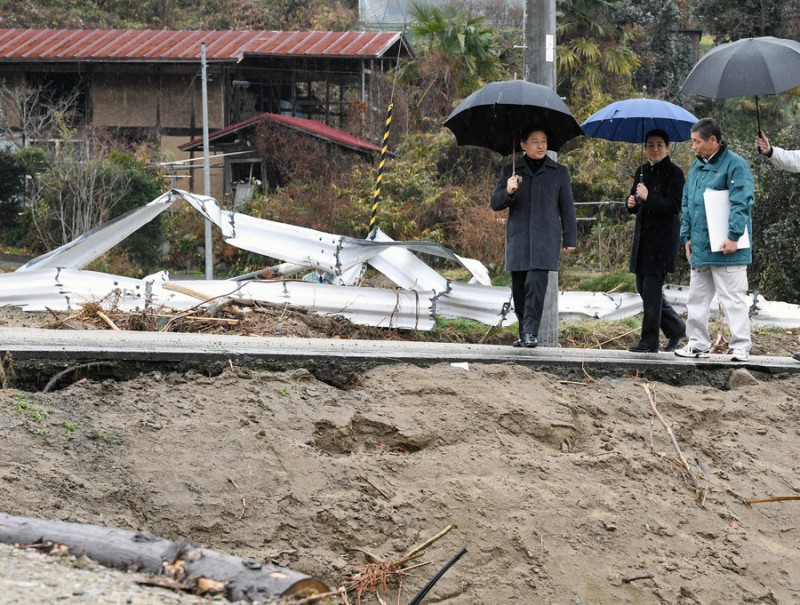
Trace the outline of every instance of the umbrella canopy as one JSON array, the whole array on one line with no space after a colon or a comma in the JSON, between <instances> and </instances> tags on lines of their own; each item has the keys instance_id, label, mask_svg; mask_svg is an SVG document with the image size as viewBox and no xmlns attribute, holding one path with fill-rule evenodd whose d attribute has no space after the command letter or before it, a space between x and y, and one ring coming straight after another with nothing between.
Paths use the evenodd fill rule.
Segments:
<instances>
[{"instance_id":1,"label":"umbrella canopy","mask_svg":"<svg viewBox=\"0 0 800 605\"><path fill-rule=\"evenodd\" d=\"M761 132L758 96L766 94L778 94L800 85L800 42L767 36L756 38L748 38L720 45L707 53L694 67L681 88L681 92L719 99L741 96L755 96L758 131Z\"/></svg>"},{"instance_id":2,"label":"umbrella canopy","mask_svg":"<svg viewBox=\"0 0 800 605\"><path fill-rule=\"evenodd\" d=\"M656 127L665 131L671 141L687 141L690 137L690 129L698 120L694 115L681 107L663 100L640 98L614 102L602 108L581 124L583 131L587 136L609 140L636 143L645 143L645 134Z\"/></svg>"},{"instance_id":3,"label":"umbrella canopy","mask_svg":"<svg viewBox=\"0 0 800 605\"><path fill-rule=\"evenodd\" d=\"M548 135L548 149L557 151L569 140L582 134L581 128L562 99L549 87L520 80L491 83L470 95L456 107L443 124L455 134L458 145L473 145L483 147L508 155L517 150L521 130L528 125L534 124L542 128Z\"/></svg>"},{"instance_id":4,"label":"umbrella canopy","mask_svg":"<svg viewBox=\"0 0 800 605\"><path fill-rule=\"evenodd\" d=\"M780 93L800 85L800 42L768 36L764 37L743 39L717 46L707 53L692 69L682 87L680 92L718 99L742 96L752 96Z\"/></svg>"}]
</instances>

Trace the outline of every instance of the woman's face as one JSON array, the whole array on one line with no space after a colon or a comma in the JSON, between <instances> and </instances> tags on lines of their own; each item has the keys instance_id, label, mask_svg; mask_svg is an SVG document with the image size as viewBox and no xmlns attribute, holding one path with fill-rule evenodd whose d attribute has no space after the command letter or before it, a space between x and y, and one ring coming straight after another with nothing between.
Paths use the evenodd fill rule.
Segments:
<instances>
[{"instance_id":1,"label":"woman's face","mask_svg":"<svg viewBox=\"0 0 800 605\"><path fill-rule=\"evenodd\" d=\"M664 140L664 139L659 136L649 136L646 141L645 148L647 157L651 162L656 163L664 159L668 153L668 146Z\"/></svg>"},{"instance_id":2,"label":"woman's face","mask_svg":"<svg viewBox=\"0 0 800 605\"><path fill-rule=\"evenodd\" d=\"M547 150L547 136L542 130L535 130L529 134L529 135L525 140L520 142L520 146L528 157L537 160L544 158Z\"/></svg>"}]
</instances>

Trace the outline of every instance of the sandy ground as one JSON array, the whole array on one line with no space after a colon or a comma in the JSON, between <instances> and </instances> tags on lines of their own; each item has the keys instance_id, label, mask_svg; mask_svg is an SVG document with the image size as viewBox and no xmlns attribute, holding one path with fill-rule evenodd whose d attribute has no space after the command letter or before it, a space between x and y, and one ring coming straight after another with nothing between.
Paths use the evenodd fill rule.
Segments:
<instances>
[{"instance_id":1,"label":"sandy ground","mask_svg":"<svg viewBox=\"0 0 800 605\"><path fill-rule=\"evenodd\" d=\"M37 393L0 389L0 512L139 530L170 539L184 537L209 548L279 564L318 577L334 588L365 561L363 549L392 560L454 523L456 527L425 550L422 560L431 563L405 576L399 597L397 583L391 581L385 603L408 603L443 564L464 547L469 551L437 583L422 603L455 605L546 604L550 605L800 603L800 500L746 505L745 499L800 495L800 377L741 377L741 385L730 390L643 382L635 376L616 378L594 375L579 383L516 365L469 365L468 369L443 364L424 367L391 364L365 372L356 386L344 391L319 381L307 371L260 372L234 367L214 378L193 374L147 374L124 383L80 381L57 392ZM199 598L136 585L134 576L102 571L74 560L55 564L31 553L11 556L7 547L0 548L0 603L66 603L197 603ZM646 386L690 467L682 468L669 434L652 413ZM360 602L378 605L382 601L369 593ZM30 575L45 568L44 580ZM138 601L133 588L149 595Z\"/></svg>"}]
</instances>

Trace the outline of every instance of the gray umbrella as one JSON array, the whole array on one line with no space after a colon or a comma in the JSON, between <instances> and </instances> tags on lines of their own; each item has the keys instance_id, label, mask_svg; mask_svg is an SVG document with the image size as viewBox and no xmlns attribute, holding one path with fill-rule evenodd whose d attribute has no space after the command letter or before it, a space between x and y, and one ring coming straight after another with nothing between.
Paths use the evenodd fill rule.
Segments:
<instances>
[{"instance_id":1,"label":"gray umbrella","mask_svg":"<svg viewBox=\"0 0 800 605\"><path fill-rule=\"evenodd\" d=\"M767 94L778 94L800 85L800 42L767 36L763 37L742 39L715 47L704 56L694 67L687 77L681 89L682 93L699 95L717 99L745 96L755 96L759 133L761 130L757 96Z\"/></svg>"}]
</instances>

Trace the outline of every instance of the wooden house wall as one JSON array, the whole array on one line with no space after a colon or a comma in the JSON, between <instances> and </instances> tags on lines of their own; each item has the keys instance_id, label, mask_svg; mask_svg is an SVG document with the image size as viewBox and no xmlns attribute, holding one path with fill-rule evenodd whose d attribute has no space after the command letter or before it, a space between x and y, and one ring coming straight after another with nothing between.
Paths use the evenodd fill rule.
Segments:
<instances>
[{"instance_id":1,"label":"wooden house wall","mask_svg":"<svg viewBox=\"0 0 800 605\"><path fill-rule=\"evenodd\" d=\"M202 82L196 69L166 66L128 66L122 67L104 66L94 71L91 85L92 123L104 126L145 128L158 128L173 134L183 134L190 137L202 131ZM224 127L224 83L217 70L209 70L208 95L208 111L209 129L213 130Z\"/></svg>"}]
</instances>

